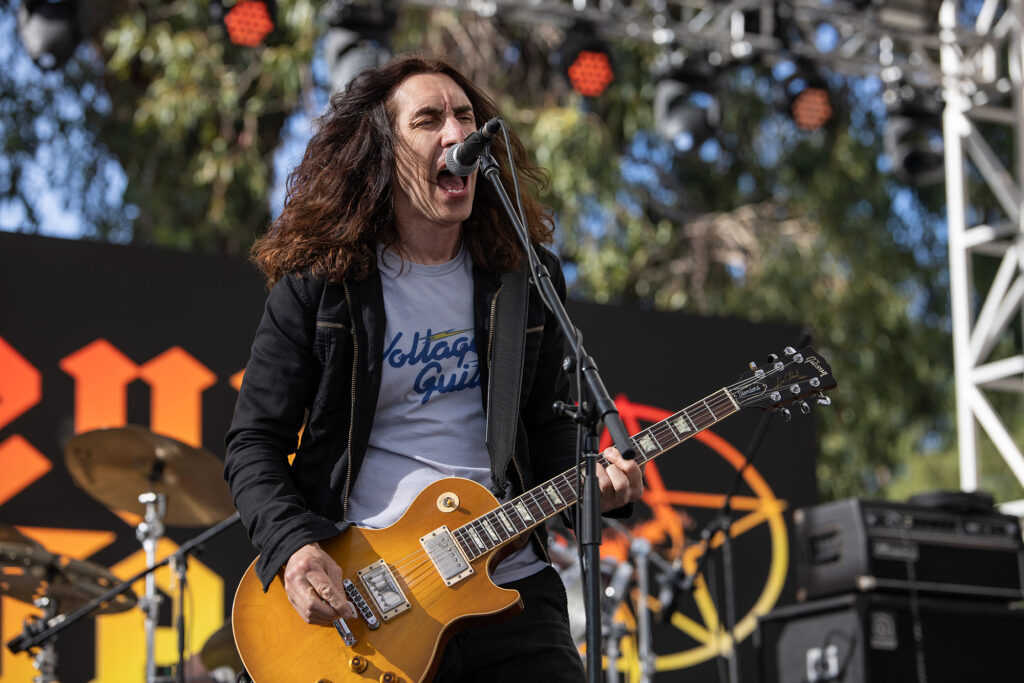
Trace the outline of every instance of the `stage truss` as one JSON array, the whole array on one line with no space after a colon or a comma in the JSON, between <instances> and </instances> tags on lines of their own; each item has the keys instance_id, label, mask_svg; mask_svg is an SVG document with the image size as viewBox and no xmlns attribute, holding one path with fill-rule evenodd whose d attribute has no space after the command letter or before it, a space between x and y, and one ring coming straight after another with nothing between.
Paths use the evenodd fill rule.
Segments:
<instances>
[{"instance_id":1,"label":"stage truss","mask_svg":"<svg viewBox=\"0 0 1024 683\"><path fill-rule=\"evenodd\" d=\"M940 96L944 103L943 124L956 404L961 489L974 492L979 484L978 440L983 431L1024 488L1024 454L987 392L1024 393L1024 354L1020 334L1013 334L1024 298L1024 207L1022 117L1024 0L981 0L971 3L946 0L814 1L737 0L729 2L690 0L404 0L407 5L467 11L513 23L552 24L567 28L584 19L599 37L614 40L627 39L671 47L716 50L727 61L757 56L764 61L805 57L838 73L878 77L886 84L902 84ZM982 185L997 198L1004 217L980 224L966 181L970 178L976 195ZM1005 164L977 124L1002 129L1014 146ZM985 258L999 259L998 273L991 283L974 277L972 263ZM1024 515L1024 499L1003 506Z\"/></svg>"}]
</instances>

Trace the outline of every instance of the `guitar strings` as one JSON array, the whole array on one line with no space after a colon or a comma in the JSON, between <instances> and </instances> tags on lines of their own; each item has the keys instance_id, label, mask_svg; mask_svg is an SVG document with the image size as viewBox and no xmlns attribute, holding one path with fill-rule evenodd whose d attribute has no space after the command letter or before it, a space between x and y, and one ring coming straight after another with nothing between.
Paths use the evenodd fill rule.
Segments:
<instances>
[{"instance_id":1,"label":"guitar strings","mask_svg":"<svg viewBox=\"0 0 1024 683\"><path fill-rule=\"evenodd\" d=\"M569 478L575 471L569 470L545 483L554 487L562 499L562 509L541 490L541 484L470 522L452 531L452 535L463 549L467 550L493 543L491 548L484 548L480 554L466 552L470 562L479 558L482 554L516 538L576 502L576 493ZM702 431L736 411L736 405L727 388L689 406L631 437L632 441L645 432L653 437L659 448L657 452L639 457L641 464ZM410 589L421 586L425 581L436 583L439 588L444 580L436 573L427 571L433 563L425 549L419 549L387 566ZM780 368L774 368L760 377L755 375L732 385L734 390L751 386L767 377L788 367L793 362L787 362ZM524 504L532 516L534 506L542 513L539 518L534 516L533 522L527 522L514 504L517 500ZM517 519L526 526L520 530L517 523L513 524L514 532L510 532L501 524L496 524L487 518L496 517L499 512L510 524ZM671 421L680 416L688 420L694 429L680 434L672 425ZM713 419L711 423L702 426L695 418L699 415L691 414L694 409L707 411ZM597 461L604 466L608 466L608 461L602 455ZM666 448L662 448L661 443L666 440L674 441ZM424 599L421 589L418 599ZM551 506L550 513L545 506Z\"/></svg>"}]
</instances>

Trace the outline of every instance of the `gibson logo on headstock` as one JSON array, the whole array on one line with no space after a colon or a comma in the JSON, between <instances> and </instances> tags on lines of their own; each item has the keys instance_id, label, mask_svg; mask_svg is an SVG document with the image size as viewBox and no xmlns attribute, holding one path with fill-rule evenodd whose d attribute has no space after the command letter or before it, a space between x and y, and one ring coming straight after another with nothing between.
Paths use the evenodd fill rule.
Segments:
<instances>
[{"instance_id":1,"label":"gibson logo on headstock","mask_svg":"<svg viewBox=\"0 0 1024 683\"><path fill-rule=\"evenodd\" d=\"M813 356L809 356L805 358L806 362L816 369L819 373L819 377L824 377L829 374L822 366L820 361L817 357Z\"/></svg>"},{"instance_id":2,"label":"gibson logo on headstock","mask_svg":"<svg viewBox=\"0 0 1024 683\"><path fill-rule=\"evenodd\" d=\"M743 400L755 395L763 394L767 389L767 384L759 382L735 391L736 399Z\"/></svg>"}]
</instances>

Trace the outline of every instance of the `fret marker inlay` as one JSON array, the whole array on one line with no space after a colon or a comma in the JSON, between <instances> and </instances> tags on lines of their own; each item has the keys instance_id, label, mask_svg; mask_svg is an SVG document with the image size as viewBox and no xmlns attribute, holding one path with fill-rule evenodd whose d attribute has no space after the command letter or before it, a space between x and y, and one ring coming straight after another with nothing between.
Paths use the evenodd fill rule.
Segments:
<instances>
[{"instance_id":1,"label":"fret marker inlay","mask_svg":"<svg viewBox=\"0 0 1024 683\"><path fill-rule=\"evenodd\" d=\"M509 520L503 511L499 510L495 514L499 520L503 525L508 533L512 534L515 531Z\"/></svg>"},{"instance_id":2,"label":"fret marker inlay","mask_svg":"<svg viewBox=\"0 0 1024 683\"><path fill-rule=\"evenodd\" d=\"M490 537L494 542L498 542L499 538L491 525L488 520L484 519L480 521Z\"/></svg>"},{"instance_id":3,"label":"fret marker inlay","mask_svg":"<svg viewBox=\"0 0 1024 683\"><path fill-rule=\"evenodd\" d=\"M472 526L468 526L468 532L473 542L477 545L480 550L484 550L486 546L477 532Z\"/></svg>"},{"instance_id":4,"label":"fret marker inlay","mask_svg":"<svg viewBox=\"0 0 1024 683\"><path fill-rule=\"evenodd\" d=\"M547 495L553 504L557 506L558 505L563 504L563 501L554 487L554 486L549 484L544 490Z\"/></svg>"},{"instance_id":5,"label":"fret marker inlay","mask_svg":"<svg viewBox=\"0 0 1024 683\"><path fill-rule=\"evenodd\" d=\"M651 435L647 434L642 437L639 442L644 451L649 453L657 450L657 445Z\"/></svg>"},{"instance_id":6,"label":"fret marker inlay","mask_svg":"<svg viewBox=\"0 0 1024 683\"><path fill-rule=\"evenodd\" d=\"M684 416L681 415L672 423L678 432L681 434L692 431L689 424Z\"/></svg>"},{"instance_id":7,"label":"fret marker inlay","mask_svg":"<svg viewBox=\"0 0 1024 683\"><path fill-rule=\"evenodd\" d=\"M522 502L518 502L515 506L517 511L523 519L525 521L528 523L532 523L534 519L526 507Z\"/></svg>"}]
</instances>

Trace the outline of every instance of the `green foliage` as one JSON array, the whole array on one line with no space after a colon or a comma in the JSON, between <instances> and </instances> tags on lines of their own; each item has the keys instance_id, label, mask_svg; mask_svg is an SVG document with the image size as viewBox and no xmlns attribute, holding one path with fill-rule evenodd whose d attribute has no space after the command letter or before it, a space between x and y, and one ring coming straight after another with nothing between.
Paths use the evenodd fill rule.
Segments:
<instances>
[{"instance_id":1,"label":"green foliage","mask_svg":"<svg viewBox=\"0 0 1024 683\"><path fill-rule=\"evenodd\" d=\"M530 146L553 173L552 190L565 233L563 251L577 267L576 292L600 301L635 301L655 308L807 324L818 348L830 358L840 383L832 409L817 411L823 440L818 479L825 499L856 495L885 495L895 472L928 449L951 443L951 344L946 330L926 320L945 320L946 294L935 256L943 246L927 226L901 224L935 217L893 213L894 181L878 169L881 137L850 129L848 93L841 93L837 116L823 132L800 133L761 96L770 77L747 66L730 80L716 159L677 155L659 171L656 184L628 184L623 177L624 164L645 162L618 142L627 137L577 108L541 110L530 130ZM918 235L917 243L900 245L894 236L902 229ZM668 200L658 200L658 191L668 189ZM638 97L633 106L648 108Z\"/></svg>"},{"instance_id":2,"label":"green foliage","mask_svg":"<svg viewBox=\"0 0 1024 683\"><path fill-rule=\"evenodd\" d=\"M124 198L140 209L134 225L135 241L242 254L270 220L267 199L272 184L273 158L286 119L299 105L306 86L317 32L315 4L308 0L280 2L276 28L266 44L251 49L230 44L221 26L212 23L206 2L178 2L181 12L170 12L162 2L139 3L132 11L116 17L104 35L101 48L106 67L103 84L116 106L99 131L101 138L116 153L131 181Z\"/></svg>"},{"instance_id":3,"label":"green foliage","mask_svg":"<svg viewBox=\"0 0 1024 683\"><path fill-rule=\"evenodd\" d=\"M206 0L137 0L118 4L110 19L61 72L42 73L21 54L11 51L5 57L27 74L0 70L5 97L0 117L3 144L11 153L1 197L28 208L20 229L36 230L44 220L32 212L38 190L24 186L19 177L46 146L65 150L77 140L87 139L66 155L67 167L49 157L43 159L52 187L66 187L89 234L122 239L129 235L134 242L243 254L269 221L268 195L272 184L273 160L285 121L313 91L310 67L317 32L317 4L309 0L283 0L279 5L276 28L266 44L255 48L233 46L212 18ZM115 160L128 178L123 197L108 188ZM4 28L13 33L13 9L0 8ZM38 135L39 121L47 121L44 131L57 127L51 135ZM108 202L98 204L95 198L111 196Z\"/></svg>"}]
</instances>

